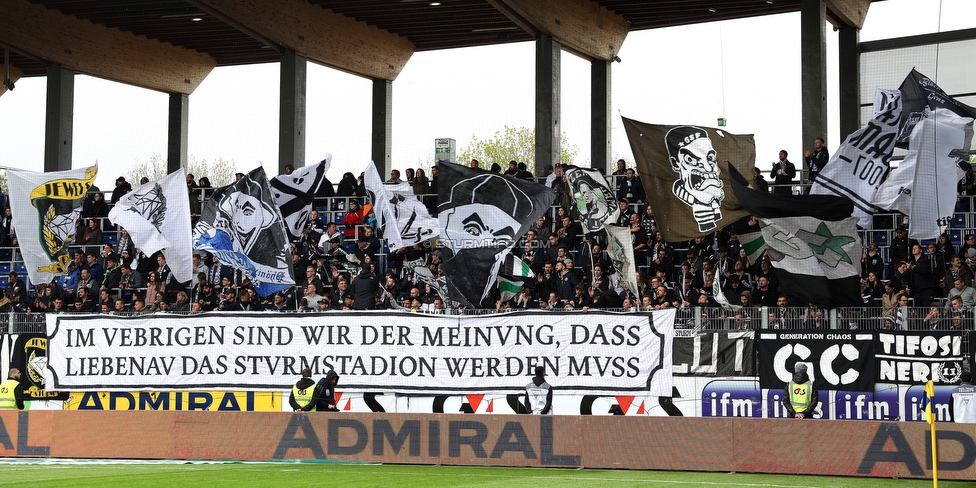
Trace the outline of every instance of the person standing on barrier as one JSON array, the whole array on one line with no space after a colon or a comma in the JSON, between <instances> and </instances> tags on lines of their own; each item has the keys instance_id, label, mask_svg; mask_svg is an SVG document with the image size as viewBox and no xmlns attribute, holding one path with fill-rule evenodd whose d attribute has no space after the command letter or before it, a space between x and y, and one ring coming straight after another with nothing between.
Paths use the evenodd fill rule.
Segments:
<instances>
[{"instance_id":1,"label":"person standing on barrier","mask_svg":"<svg viewBox=\"0 0 976 488\"><path fill-rule=\"evenodd\" d=\"M527 411L534 415L548 415L552 414L552 387L545 381L545 369L542 365L535 368L535 375L532 380L526 387L526 398L524 404Z\"/></svg>"},{"instance_id":2,"label":"person standing on barrier","mask_svg":"<svg viewBox=\"0 0 976 488\"><path fill-rule=\"evenodd\" d=\"M322 392L321 390L311 378L311 371L308 367L301 371L302 377L293 387L291 396L289 400L290 406L296 411L316 411L317 404Z\"/></svg>"},{"instance_id":3,"label":"person standing on barrier","mask_svg":"<svg viewBox=\"0 0 976 488\"><path fill-rule=\"evenodd\" d=\"M21 373L18 368L11 368L8 373L8 379L0 384L0 410L23 410L25 407L23 399L23 389L20 381Z\"/></svg>"},{"instance_id":4,"label":"person standing on barrier","mask_svg":"<svg viewBox=\"0 0 976 488\"><path fill-rule=\"evenodd\" d=\"M950 397L949 408L949 413L954 422L959 423L976 423L976 386L972 384L973 376L971 372L966 371L961 374L961 384L953 389Z\"/></svg>"},{"instance_id":5,"label":"person standing on barrier","mask_svg":"<svg viewBox=\"0 0 976 488\"><path fill-rule=\"evenodd\" d=\"M784 392L783 403L786 410L791 417L798 419L807 419L812 418L818 402L818 392L813 382L809 377L807 373L807 365L802 363L796 363L794 371L793 379L788 383Z\"/></svg>"}]
</instances>

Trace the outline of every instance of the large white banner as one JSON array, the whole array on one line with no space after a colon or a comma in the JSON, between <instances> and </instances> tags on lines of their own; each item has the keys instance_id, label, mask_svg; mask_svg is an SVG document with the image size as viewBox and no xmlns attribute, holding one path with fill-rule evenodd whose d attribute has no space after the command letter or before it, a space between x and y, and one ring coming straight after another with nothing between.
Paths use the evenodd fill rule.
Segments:
<instances>
[{"instance_id":1,"label":"large white banner","mask_svg":"<svg viewBox=\"0 0 976 488\"><path fill-rule=\"evenodd\" d=\"M532 312L465 317L402 313L281 314L264 313L244 314L220 313L186 316L156 314L135 317L48 315L49 346L48 377L53 390L159 388L187 388L280 389L289 387L307 366L317 378L333 368L340 376L341 391L388 391L405 393L522 392L537 365L546 367L548 382L563 393L608 394L631 392L659 396L670 396L674 310L644 314Z\"/></svg>"}]
</instances>

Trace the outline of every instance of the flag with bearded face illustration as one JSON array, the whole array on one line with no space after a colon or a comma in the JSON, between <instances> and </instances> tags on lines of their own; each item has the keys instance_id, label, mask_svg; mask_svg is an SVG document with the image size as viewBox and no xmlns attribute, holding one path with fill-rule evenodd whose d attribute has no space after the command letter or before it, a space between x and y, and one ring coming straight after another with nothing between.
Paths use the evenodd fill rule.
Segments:
<instances>
[{"instance_id":1,"label":"flag with bearded face illustration","mask_svg":"<svg viewBox=\"0 0 976 488\"><path fill-rule=\"evenodd\" d=\"M440 244L446 253L442 268L446 277L451 300L470 308L477 308L488 295L495 283L500 268L507 253L533 222L546 212L556 194L542 184L452 164L440 164L438 217L440 230Z\"/></svg>"},{"instance_id":2,"label":"flag with bearded face illustration","mask_svg":"<svg viewBox=\"0 0 976 488\"><path fill-rule=\"evenodd\" d=\"M646 192L664 239L669 242L688 240L709 234L747 215L730 189L728 179L728 166L732 165L751 182L755 160L755 143L752 135L735 135L721 129L705 128L688 125L655 125L622 118Z\"/></svg>"}]
</instances>

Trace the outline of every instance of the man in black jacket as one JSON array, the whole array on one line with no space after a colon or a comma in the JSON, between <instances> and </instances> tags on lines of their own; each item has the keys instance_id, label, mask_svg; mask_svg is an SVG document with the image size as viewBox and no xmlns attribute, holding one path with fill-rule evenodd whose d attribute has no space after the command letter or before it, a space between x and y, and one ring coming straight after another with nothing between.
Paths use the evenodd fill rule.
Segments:
<instances>
[{"instance_id":1,"label":"man in black jacket","mask_svg":"<svg viewBox=\"0 0 976 488\"><path fill-rule=\"evenodd\" d=\"M330 370L324 379L320 379L316 388L321 390L322 393L318 399L316 411L338 411L335 395L335 389L339 379L339 375L334 370Z\"/></svg>"}]
</instances>

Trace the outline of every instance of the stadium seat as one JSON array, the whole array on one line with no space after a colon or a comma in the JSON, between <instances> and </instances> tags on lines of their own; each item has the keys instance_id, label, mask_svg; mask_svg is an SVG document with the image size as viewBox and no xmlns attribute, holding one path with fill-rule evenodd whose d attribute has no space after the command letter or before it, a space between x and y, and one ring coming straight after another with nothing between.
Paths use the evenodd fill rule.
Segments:
<instances>
[{"instance_id":1,"label":"stadium seat","mask_svg":"<svg viewBox=\"0 0 976 488\"><path fill-rule=\"evenodd\" d=\"M10 248L0 248L0 261L12 261L13 259L13 250Z\"/></svg>"},{"instance_id":2,"label":"stadium seat","mask_svg":"<svg viewBox=\"0 0 976 488\"><path fill-rule=\"evenodd\" d=\"M0 288L5 288L9 282L9 274L0 277Z\"/></svg>"},{"instance_id":3,"label":"stadium seat","mask_svg":"<svg viewBox=\"0 0 976 488\"><path fill-rule=\"evenodd\" d=\"M103 237L103 244L109 244L114 246L118 241L118 235L114 233L110 233L112 234L105 234Z\"/></svg>"},{"instance_id":4,"label":"stadium seat","mask_svg":"<svg viewBox=\"0 0 976 488\"><path fill-rule=\"evenodd\" d=\"M873 233L873 241L877 246L882 247L889 245L888 236L887 232Z\"/></svg>"},{"instance_id":5,"label":"stadium seat","mask_svg":"<svg viewBox=\"0 0 976 488\"><path fill-rule=\"evenodd\" d=\"M950 222L950 228L957 229L964 228L968 227L967 223L968 219L968 214L954 214Z\"/></svg>"},{"instance_id":6,"label":"stadium seat","mask_svg":"<svg viewBox=\"0 0 976 488\"><path fill-rule=\"evenodd\" d=\"M955 246L960 246L962 243L962 233L959 231L950 231L948 234L951 243Z\"/></svg>"},{"instance_id":7,"label":"stadium seat","mask_svg":"<svg viewBox=\"0 0 976 488\"><path fill-rule=\"evenodd\" d=\"M7 277L12 269L10 264L0 264L0 276Z\"/></svg>"},{"instance_id":8,"label":"stadium seat","mask_svg":"<svg viewBox=\"0 0 976 488\"><path fill-rule=\"evenodd\" d=\"M936 241L936 239L924 239L920 241L920 243L923 248L929 244L934 244Z\"/></svg>"},{"instance_id":9,"label":"stadium seat","mask_svg":"<svg viewBox=\"0 0 976 488\"><path fill-rule=\"evenodd\" d=\"M967 196L960 196L957 200L955 207L955 212L970 212L972 209L972 202L971 197Z\"/></svg>"},{"instance_id":10,"label":"stadium seat","mask_svg":"<svg viewBox=\"0 0 976 488\"><path fill-rule=\"evenodd\" d=\"M18 274L20 276L27 276L28 272L26 266L22 263L17 263L14 269Z\"/></svg>"}]
</instances>

